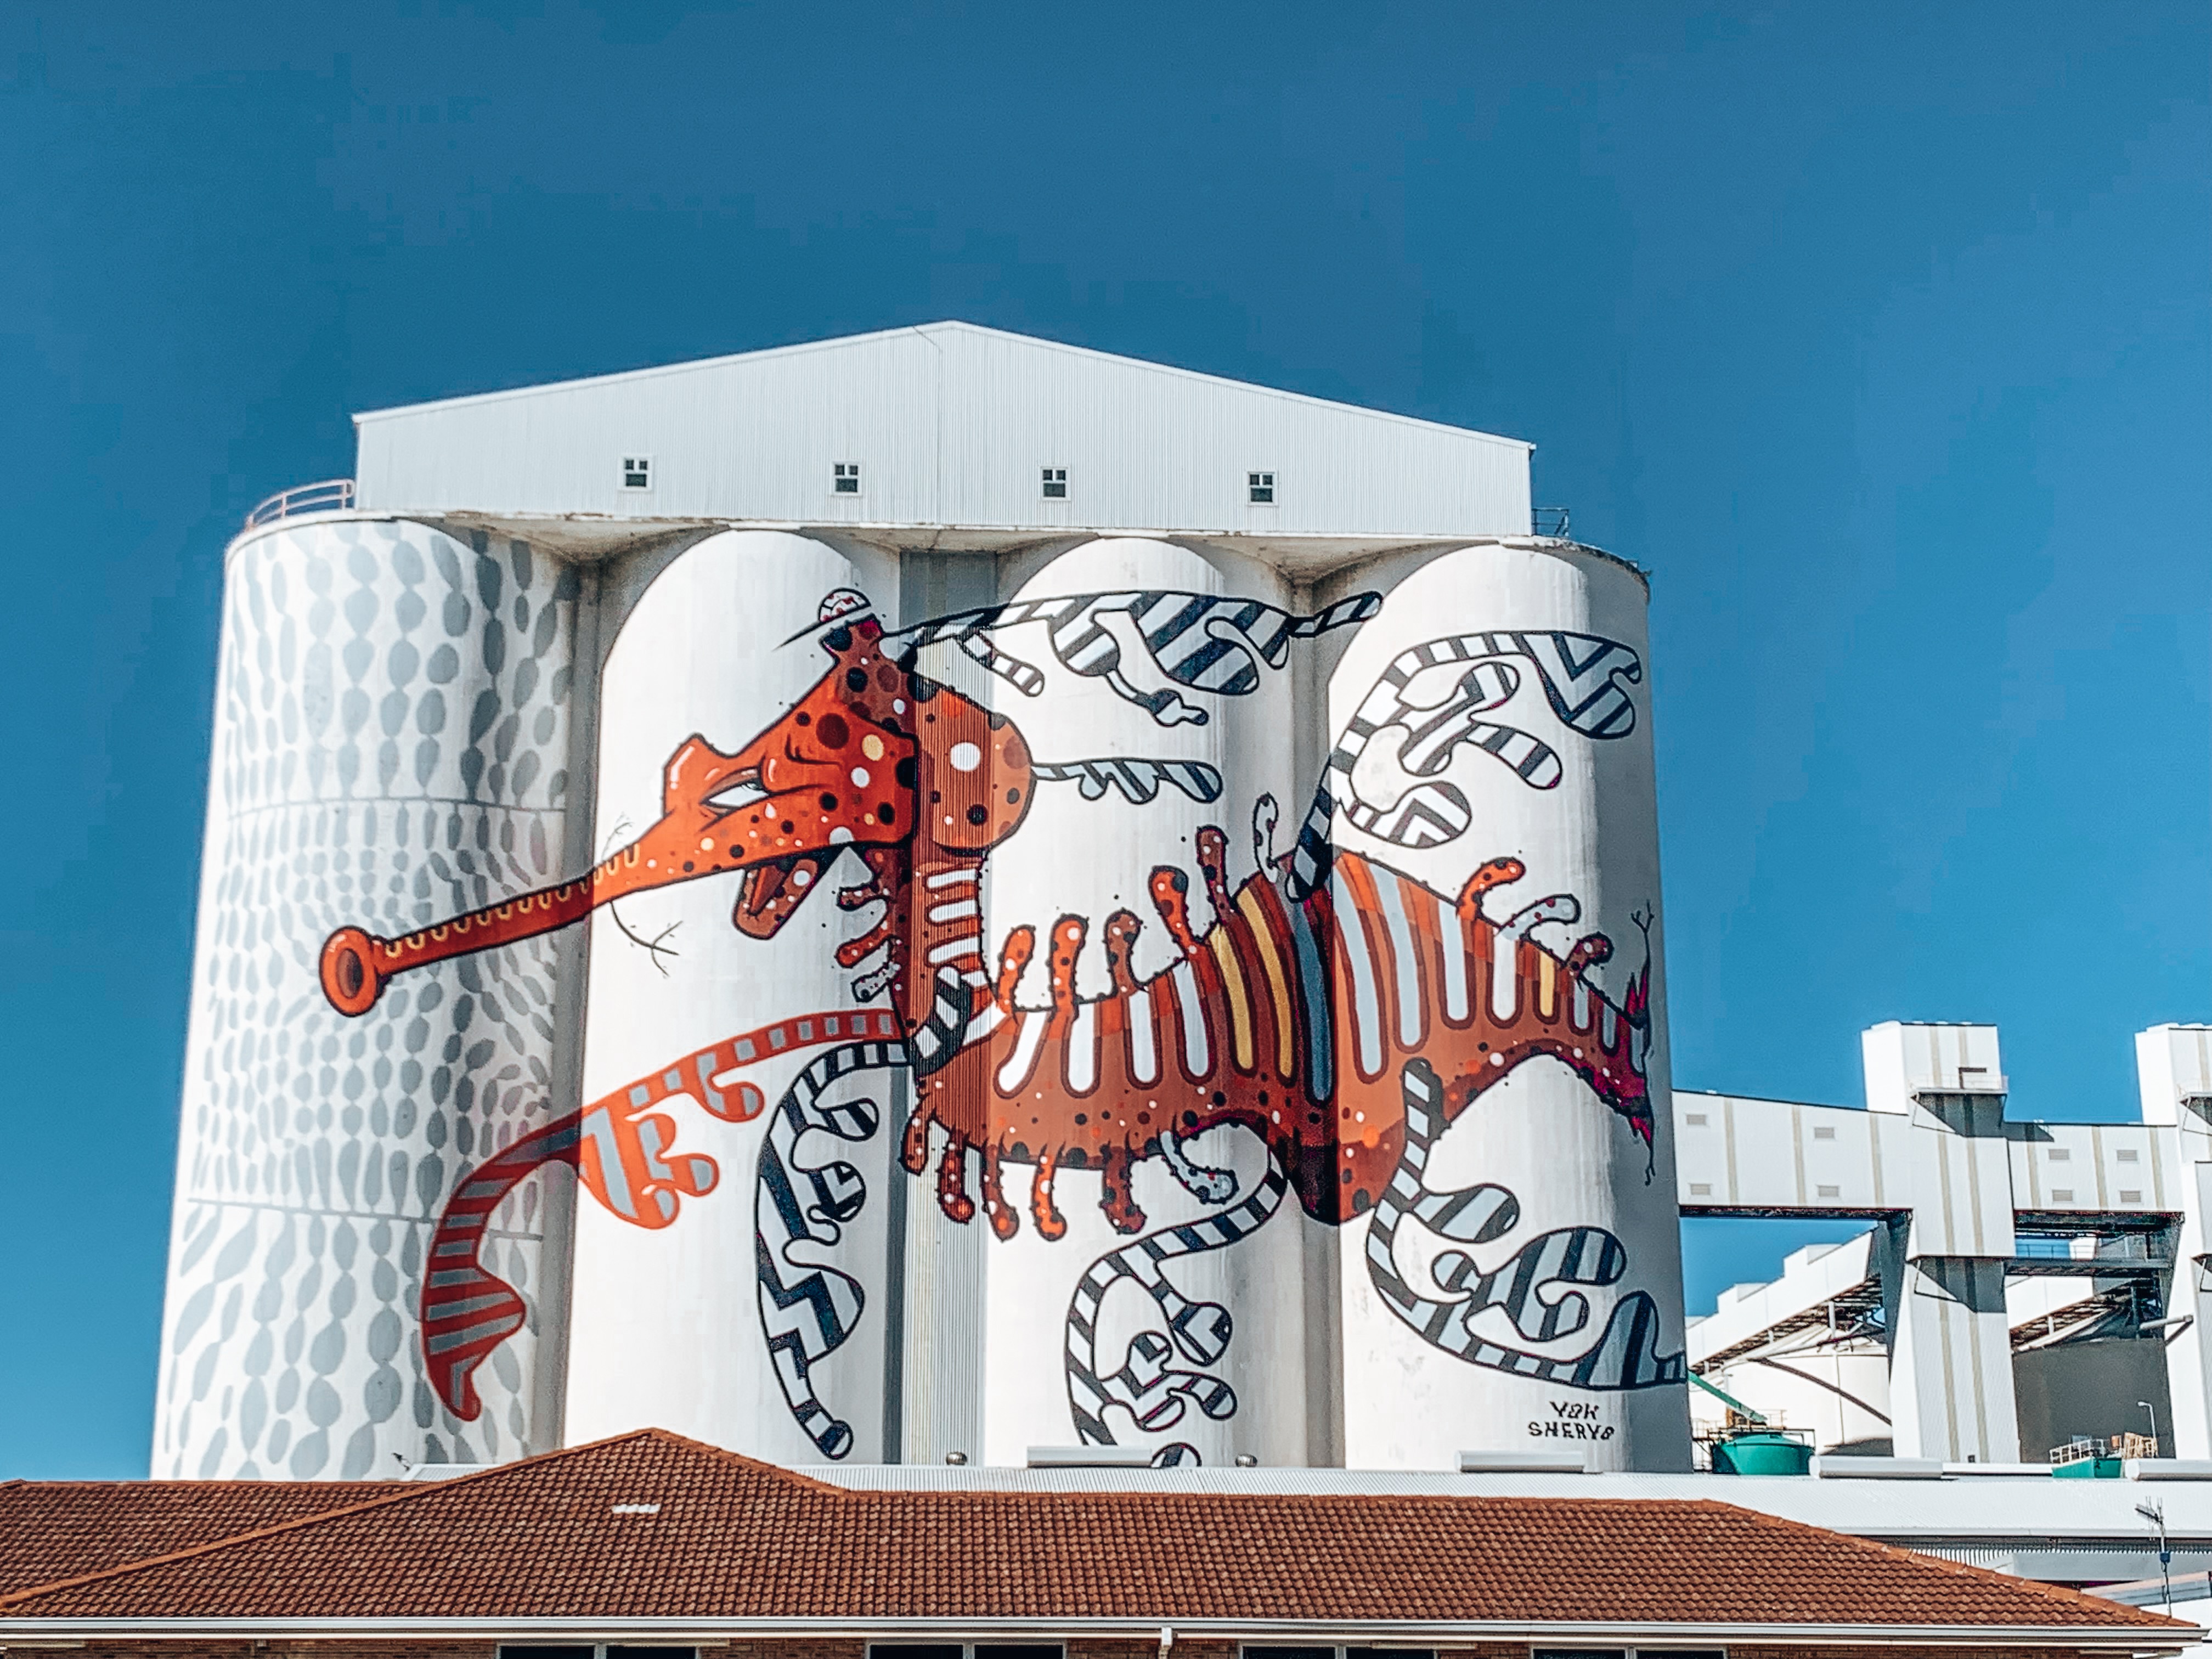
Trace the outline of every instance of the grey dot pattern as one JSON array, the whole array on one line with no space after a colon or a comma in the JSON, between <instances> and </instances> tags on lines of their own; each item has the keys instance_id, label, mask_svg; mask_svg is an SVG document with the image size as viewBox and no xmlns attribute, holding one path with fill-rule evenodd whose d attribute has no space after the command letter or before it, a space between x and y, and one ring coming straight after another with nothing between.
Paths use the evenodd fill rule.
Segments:
<instances>
[{"instance_id":1,"label":"grey dot pattern","mask_svg":"<svg viewBox=\"0 0 2212 1659\"><path fill-rule=\"evenodd\" d=\"M397 978L368 1015L349 1020L327 1006L316 974L323 939L347 922L388 937L556 879L568 799L572 653L580 585L573 571L520 543L468 544L415 523L331 519L286 527L234 550L228 575L175 1206L152 1463L156 1477L351 1479L398 1472L396 1461L492 1462L545 1448L532 1414L545 1176L526 1182L492 1219L483 1261L532 1301L529 1324L477 1374L483 1413L465 1425L438 1403L422 1366L416 1311L429 1231L457 1176L551 1115L555 947L540 939Z\"/></svg>"}]
</instances>

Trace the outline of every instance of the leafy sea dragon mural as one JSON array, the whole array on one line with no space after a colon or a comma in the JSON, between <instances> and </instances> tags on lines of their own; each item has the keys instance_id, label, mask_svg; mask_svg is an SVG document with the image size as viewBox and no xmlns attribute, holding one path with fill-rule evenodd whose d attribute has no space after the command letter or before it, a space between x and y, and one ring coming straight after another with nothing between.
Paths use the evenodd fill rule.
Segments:
<instances>
[{"instance_id":1,"label":"leafy sea dragon mural","mask_svg":"<svg viewBox=\"0 0 2212 1659\"><path fill-rule=\"evenodd\" d=\"M465 1420L480 1410L470 1373L526 1316L520 1296L479 1264L480 1233L505 1194L546 1162L569 1162L599 1202L636 1225L661 1227L719 1178L712 1158L675 1152L667 1105L679 1094L729 1121L759 1117L767 1101L743 1072L769 1057L820 1048L774 1108L757 1169L757 1262L763 1330L793 1417L825 1455L846 1455L854 1435L820 1401L810 1369L847 1339L865 1297L849 1274L796 1259L793 1245L830 1245L866 1201L863 1177L848 1163L804 1167L794 1154L808 1129L859 1143L879 1127L872 1101L830 1097L851 1073L903 1066L915 1080L901 1162L919 1175L938 1131L937 1199L947 1217L1013 1237L1022 1222L1003 1185L1006 1164L1028 1165L1030 1222L1048 1240L1066 1231L1054 1192L1060 1168L1097 1170L1104 1217L1117 1232L1144 1234L1130 1172L1156 1155L1194 1196L1224 1207L1238 1196L1233 1176L1194 1164L1182 1143L1221 1125L1244 1127L1268 1147L1267 1174L1236 1206L1110 1252L1083 1275L1066 1322L1070 1411L1087 1439L1111 1440L1110 1407L1150 1431L1236 1408L1225 1382L1175 1364L1218 1359L1231 1334L1227 1310L1182 1297L1161 1263L1248 1236L1294 1190L1309 1216L1338 1224L1370 1212L1369 1271L1387 1304L1427 1340L1465 1359L1591 1389L1631 1389L1680 1378L1681 1358L1656 1353L1656 1311L1642 1291L1618 1298L1604 1329L1573 1358L1553 1358L1479 1334L1473 1317L1494 1307L1533 1345L1576 1334L1590 1318L1582 1287L1616 1283L1626 1255L1610 1233L1574 1227L1535 1237L1486 1274L1462 1249L1409 1275L1394 1249L1407 1219L1459 1246L1489 1244L1518 1224L1517 1204L1499 1187L1439 1195L1422 1184L1427 1148L1484 1091L1540 1055L1574 1071L1649 1149L1655 1126L1642 1066L1649 1042L1648 962L1615 1003L1589 978L1613 945L1593 933L1559 955L1534 938L1538 925L1577 921L1577 901L1555 895L1493 920L1484 902L1525 873L1516 860L1492 860L1449 895L1326 841L1334 810L1388 843L1419 848L1456 835L1465 799L1438 775L1454 748L1472 742L1543 788L1559 777L1547 746L1493 718L1532 665L1569 726L1601 738L1626 730L1620 680L1641 675L1633 653L1607 641L1566 634L1452 635L1400 655L1340 741L1293 854L1272 855L1273 800L1258 805L1253 873L1231 884L1225 834L1204 828L1195 850L1211 920L1194 922L1190 872L1163 864L1149 881L1152 916L1172 947L1167 967L1140 980L1133 966L1146 921L1117 909L1099 927L1111 989L1087 999L1075 987L1091 921L1065 915L1044 931L1048 1007L1020 1006L1015 990L1041 945L1035 926L1011 927L987 965L981 878L988 853L1019 830L1040 782L1149 800L1164 786L1210 802L1221 779L1200 763L1121 759L1040 762L1011 720L915 671L915 644L944 636L1026 692L1035 672L989 644L989 626L1044 620L1064 660L1160 714L1164 707L1101 667L1099 613L1114 610L1170 636L1183 684L1234 695L1257 682L1224 656L1279 665L1289 639L1374 614L1371 594L1309 617L1193 594L1085 595L885 634L858 593L825 599L817 633L831 665L809 693L734 754L693 735L667 761L660 819L585 877L388 941L342 927L323 949L320 979L334 1008L363 1013L395 973L564 927L629 894L726 873L740 876L732 920L749 937L772 938L849 851L863 872L835 902L877 920L836 950L860 1006L782 1019L682 1057L514 1143L459 1182L434 1234L420 1310L426 1363L442 1400ZM1099 1303L1120 1282L1144 1288L1163 1323L1105 1359L1095 1351ZM1391 803L1363 801L1354 778L1360 746L1395 727L1412 786Z\"/></svg>"}]
</instances>

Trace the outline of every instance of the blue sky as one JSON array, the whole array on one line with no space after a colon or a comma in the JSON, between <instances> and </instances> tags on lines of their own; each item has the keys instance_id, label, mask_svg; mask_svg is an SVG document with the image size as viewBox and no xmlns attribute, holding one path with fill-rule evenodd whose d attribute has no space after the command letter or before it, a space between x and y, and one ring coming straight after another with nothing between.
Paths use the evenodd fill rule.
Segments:
<instances>
[{"instance_id":1,"label":"blue sky","mask_svg":"<svg viewBox=\"0 0 2212 1659\"><path fill-rule=\"evenodd\" d=\"M1677 7L1672 4L1111 7L359 3L0 6L0 533L15 572L0 674L11 800L1 904L0 1475L124 1475L145 1470L204 799L222 549L246 507L275 489L350 471L355 410L951 317L1530 438L1540 501L1570 505L1577 534L1650 566L1675 1075L1682 1085L1856 1103L1858 1030L1890 1017L1998 1021L2018 1115L2132 1116L2132 1032L2154 1021L2212 1018L2212 745L2209 735L2212 23L2201 3ZM1806 1230L1709 1223L1687 1239L1693 1310L1732 1279L1764 1276Z\"/></svg>"}]
</instances>

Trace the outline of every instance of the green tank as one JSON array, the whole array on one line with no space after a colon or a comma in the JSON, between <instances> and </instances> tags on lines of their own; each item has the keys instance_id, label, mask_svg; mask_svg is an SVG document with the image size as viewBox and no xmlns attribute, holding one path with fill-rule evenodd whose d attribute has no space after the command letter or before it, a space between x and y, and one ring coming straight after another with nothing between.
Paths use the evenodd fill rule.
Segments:
<instances>
[{"instance_id":1,"label":"green tank","mask_svg":"<svg viewBox=\"0 0 2212 1659\"><path fill-rule=\"evenodd\" d=\"M1711 1455L1712 1472L1717 1474L1802 1476L1808 1474L1813 1453L1811 1446L1785 1432L1766 1430L1750 1430L1713 1443Z\"/></svg>"}]
</instances>

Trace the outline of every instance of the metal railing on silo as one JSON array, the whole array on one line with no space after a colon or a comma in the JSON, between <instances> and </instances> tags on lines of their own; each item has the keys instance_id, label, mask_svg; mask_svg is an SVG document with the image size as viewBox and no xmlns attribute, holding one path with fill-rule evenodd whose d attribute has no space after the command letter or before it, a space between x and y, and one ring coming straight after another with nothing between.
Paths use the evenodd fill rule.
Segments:
<instances>
[{"instance_id":1,"label":"metal railing on silo","mask_svg":"<svg viewBox=\"0 0 2212 1659\"><path fill-rule=\"evenodd\" d=\"M244 528L250 530L289 518L311 514L348 510L355 504L355 481L350 478L337 478L301 485L270 496L258 505L246 517Z\"/></svg>"}]
</instances>

